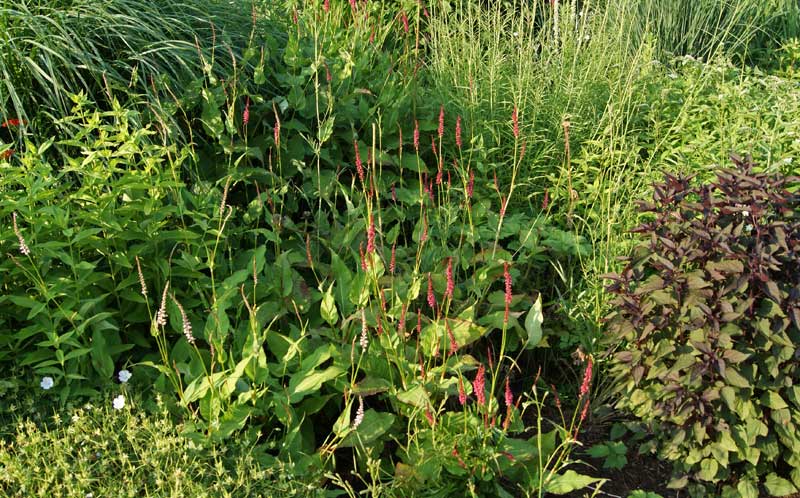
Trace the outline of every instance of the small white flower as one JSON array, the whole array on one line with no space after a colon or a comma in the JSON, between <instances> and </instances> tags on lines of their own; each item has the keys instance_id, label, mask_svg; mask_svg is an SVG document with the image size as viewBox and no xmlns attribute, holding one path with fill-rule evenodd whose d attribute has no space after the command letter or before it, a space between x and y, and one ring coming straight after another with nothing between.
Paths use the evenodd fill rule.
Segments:
<instances>
[{"instance_id":1,"label":"small white flower","mask_svg":"<svg viewBox=\"0 0 800 498\"><path fill-rule=\"evenodd\" d=\"M119 371L118 376L120 382L123 383L127 383L130 378L132 377L132 373L126 369L122 369L124 370Z\"/></svg>"},{"instance_id":2,"label":"small white flower","mask_svg":"<svg viewBox=\"0 0 800 498\"><path fill-rule=\"evenodd\" d=\"M49 376L44 376L46 377L43 377L40 383L40 387L44 390L48 390L52 388L54 386L54 382L53 378Z\"/></svg>"},{"instance_id":3,"label":"small white flower","mask_svg":"<svg viewBox=\"0 0 800 498\"><path fill-rule=\"evenodd\" d=\"M353 422L353 430L359 427L363 421L365 413L364 412L364 407L363 398L359 395L359 406L356 413L356 416Z\"/></svg>"},{"instance_id":4,"label":"small white flower","mask_svg":"<svg viewBox=\"0 0 800 498\"><path fill-rule=\"evenodd\" d=\"M121 410L125 405L125 399L123 395L119 395L113 399L113 408L116 410Z\"/></svg>"},{"instance_id":5,"label":"small white flower","mask_svg":"<svg viewBox=\"0 0 800 498\"><path fill-rule=\"evenodd\" d=\"M741 212L742 216L745 217L749 217L750 215L749 211L745 210Z\"/></svg>"}]
</instances>

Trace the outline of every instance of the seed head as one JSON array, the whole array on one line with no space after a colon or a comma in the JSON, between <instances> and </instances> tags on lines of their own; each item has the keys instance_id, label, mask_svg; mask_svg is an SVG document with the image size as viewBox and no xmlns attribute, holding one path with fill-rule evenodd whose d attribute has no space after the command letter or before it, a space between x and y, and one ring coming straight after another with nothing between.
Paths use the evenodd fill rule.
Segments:
<instances>
[{"instance_id":1,"label":"seed head","mask_svg":"<svg viewBox=\"0 0 800 498\"><path fill-rule=\"evenodd\" d=\"M188 342L193 345L195 344L195 339L192 330L192 326L187 316L183 307L173 293L172 298L178 308L181 315L182 321L182 329L185 336Z\"/></svg>"},{"instance_id":2,"label":"seed head","mask_svg":"<svg viewBox=\"0 0 800 498\"><path fill-rule=\"evenodd\" d=\"M135 261L137 266L137 271L140 284L141 288L141 294L147 299L147 288L146 284L141 268L139 259L137 254L135 257Z\"/></svg>"},{"instance_id":3,"label":"seed head","mask_svg":"<svg viewBox=\"0 0 800 498\"><path fill-rule=\"evenodd\" d=\"M167 294L168 296L169 281L167 281L163 290L162 294L161 303L155 319L156 326L166 326L166 321L168 317L166 306Z\"/></svg>"},{"instance_id":4,"label":"seed head","mask_svg":"<svg viewBox=\"0 0 800 498\"><path fill-rule=\"evenodd\" d=\"M17 217L16 212L12 212L12 218L13 228L14 232L18 239L20 253L28 257L30 254L30 250L25 241L17 224Z\"/></svg>"},{"instance_id":5,"label":"seed head","mask_svg":"<svg viewBox=\"0 0 800 498\"><path fill-rule=\"evenodd\" d=\"M368 327L366 319L365 311L362 307L361 314L362 327L360 341L359 343L362 349L366 349L368 345Z\"/></svg>"},{"instance_id":6,"label":"seed head","mask_svg":"<svg viewBox=\"0 0 800 498\"><path fill-rule=\"evenodd\" d=\"M363 421L364 417L364 408L363 397L359 396L359 406L356 413L356 416L353 422L353 429L357 429Z\"/></svg>"}]
</instances>

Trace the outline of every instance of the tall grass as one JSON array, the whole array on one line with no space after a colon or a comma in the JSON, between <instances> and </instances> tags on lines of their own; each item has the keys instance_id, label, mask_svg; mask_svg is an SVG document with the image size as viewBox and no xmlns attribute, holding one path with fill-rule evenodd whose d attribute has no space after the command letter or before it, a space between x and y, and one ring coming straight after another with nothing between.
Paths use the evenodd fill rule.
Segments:
<instances>
[{"instance_id":1,"label":"tall grass","mask_svg":"<svg viewBox=\"0 0 800 498\"><path fill-rule=\"evenodd\" d=\"M92 100L105 107L116 98L125 106L137 105L168 119L169 113L160 105L159 94L168 95L202 75L231 74L255 28L251 17L252 3L241 0L232 3L213 0L187 0L180 2L155 2L144 0L75 0L67 2L43 2L36 0L22 0L18 2L4 2L0 7L0 76L4 82L0 85L0 119L19 118L34 125L48 124L68 114L73 104L70 95L83 92Z\"/></svg>"}]
</instances>

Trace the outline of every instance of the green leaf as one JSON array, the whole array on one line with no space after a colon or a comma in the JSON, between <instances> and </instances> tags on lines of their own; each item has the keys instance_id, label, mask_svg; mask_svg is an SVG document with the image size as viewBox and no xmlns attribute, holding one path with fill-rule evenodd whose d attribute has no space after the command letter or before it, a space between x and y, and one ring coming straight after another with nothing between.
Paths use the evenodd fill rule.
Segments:
<instances>
[{"instance_id":1,"label":"green leaf","mask_svg":"<svg viewBox=\"0 0 800 498\"><path fill-rule=\"evenodd\" d=\"M542 324L544 319L543 317L541 295L540 293L536 300L531 307L526 317L524 325L528 335L527 341L525 345L526 350L536 347L540 342L542 338Z\"/></svg>"},{"instance_id":2,"label":"green leaf","mask_svg":"<svg viewBox=\"0 0 800 498\"><path fill-rule=\"evenodd\" d=\"M766 478L764 482L764 486L770 495L776 497L781 497L789 495L798 491L796 487L789 481L778 476L774 473L770 473Z\"/></svg>"},{"instance_id":3,"label":"green leaf","mask_svg":"<svg viewBox=\"0 0 800 498\"><path fill-rule=\"evenodd\" d=\"M362 444L366 445L376 440L386 433L393 424L395 420L395 416L390 413L378 412L372 409L369 409L365 412L363 420L360 425L347 435L338 447L352 447L358 444Z\"/></svg>"},{"instance_id":4,"label":"green leaf","mask_svg":"<svg viewBox=\"0 0 800 498\"><path fill-rule=\"evenodd\" d=\"M329 325L333 326L338 320L338 312L336 306L335 299L333 295L333 282L327 289L323 295L321 303L321 316Z\"/></svg>"},{"instance_id":5,"label":"green leaf","mask_svg":"<svg viewBox=\"0 0 800 498\"><path fill-rule=\"evenodd\" d=\"M310 372L302 371L295 374L291 377L289 385L290 401L294 403L301 400L305 395L319 390L322 384L341 375L344 371L341 367L333 365L323 370Z\"/></svg>"},{"instance_id":6,"label":"green leaf","mask_svg":"<svg viewBox=\"0 0 800 498\"><path fill-rule=\"evenodd\" d=\"M566 494L579 489L582 489L595 482L601 481L601 479L579 474L573 470L568 470L563 474L558 474L554 476L546 482L545 487L547 492L560 495Z\"/></svg>"},{"instance_id":7,"label":"green leaf","mask_svg":"<svg viewBox=\"0 0 800 498\"><path fill-rule=\"evenodd\" d=\"M737 489L741 496L741 498L758 498L758 488L751 480L747 479L741 479L737 486Z\"/></svg>"},{"instance_id":8,"label":"green leaf","mask_svg":"<svg viewBox=\"0 0 800 498\"><path fill-rule=\"evenodd\" d=\"M729 385L736 387L743 388L750 388L750 383L746 379L733 368L729 367L723 371L722 375Z\"/></svg>"},{"instance_id":9,"label":"green leaf","mask_svg":"<svg viewBox=\"0 0 800 498\"><path fill-rule=\"evenodd\" d=\"M427 408L430 402L428 395L424 388L421 386L417 385L408 390L397 392L397 400L403 403L411 405L420 408Z\"/></svg>"}]
</instances>

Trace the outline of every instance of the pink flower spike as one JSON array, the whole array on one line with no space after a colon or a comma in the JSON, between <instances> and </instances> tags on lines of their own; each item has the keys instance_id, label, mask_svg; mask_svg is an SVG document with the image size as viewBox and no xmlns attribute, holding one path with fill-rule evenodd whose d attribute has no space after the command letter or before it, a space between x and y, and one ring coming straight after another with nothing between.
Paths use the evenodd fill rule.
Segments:
<instances>
[{"instance_id":1,"label":"pink flower spike","mask_svg":"<svg viewBox=\"0 0 800 498\"><path fill-rule=\"evenodd\" d=\"M401 20L403 24L404 32L407 34L409 31L409 24L408 19L405 13L401 11Z\"/></svg>"},{"instance_id":2,"label":"pink flower spike","mask_svg":"<svg viewBox=\"0 0 800 498\"><path fill-rule=\"evenodd\" d=\"M477 399L479 406L483 406L486 400L485 397L485 368L483 364L481 364L476 374L475 378L473 382L473 389Z\"/></svg>"},{"instance_id":3,"label":"pink flower spike","mask_svg":"<svg viewBox=\"0 0 800 498\"><path fill-rule=\"evenodd\" d=\"M472 198L474 190L474 170L470 170L469 177L469 181L467 187L467 196L470 200Z\"/></svg>"},{"instance_id":4,"label":"pink flower spike","mask_svg":"<svg viewBox=\"0 0 800 498\"><path fill-rule=\"evenodd\" d=\"M508 263L504 263L505 294L504 298L505 306L504 319L504 323L508 322L510 306L512 301L512 280L511 276L509 272L509 267Z\"/></svg>"},{"instance_id":5,"label":"pink flower spike","mask_svg":"<svg viewBox=\"0 0 800 498\"><path fill-rule=\"evenodd\" d=\"M394 275L396 267L396 241L392 246L391 253L390 264L389 266L390 274Z\"/></svg>"},{"instance_id":6,"label":"pink flower spike","mask_svg":"<svg viewBox=\"0 0 800 498\"><path fill-rule=\"evenodd\" d=\"M244 127L245 126L247 126L249 122L250 116L250 100L249 95L246 99L245 107L243 113L242 119Z\"/></svg>"},{"instance_id":7,"label":"pink flower spike","mask_svg":"<svg viewBox=\"0 0 800 498\"><path fill-rule=\"evenodd\" d=\"M323 9L325 13L329 12L330 8L330 0L324 0L323 5Z\"/></svg>"},{"instance_id":8,"label":"pink flower spike","mask_svg":"<svg viewBox=\"0 0 800 498\"><path fill-rule=\"evenodd\" d=\"M593 370L593 360L591 356L588 356L587 364L585 369L583 381L580 388L580 398L582 398L588 394L590 390L592 378Z\"/></svg>"},{"instance_id":9,"label":"pink flower spike","mask_svg":"<svg viewBox=\"0 0 800 498\"><path fill-rule=\"evenodd\" d=\"M449 342L449 356L455 354L458 350L458 344L453 333L448 321L445 319L446 329L448 334Z\"/></svg>"},{"instance_id":10,"label":"pink flower spike","mask_svg":"<svg viewBox=\"0 0 800 498\"><path fill-rule=\"evenodd\" d=\"M420 133L419 124L417 120L415 120L415 126L413 134L413 144L416 152L419 152L420 138Z\"/></svg>"},{"instance_id":11,"label":"pink flower spike","mask_svg":"<svg viewBox=\"0 0 800 498\"><path fill-rule=\"evenodd\" d=\"M370 220L367 232L367 246L366 251L369 255L375 251L375 228L374 217L370 214Z\"/></svg>"},{"instance_id":12,"label":"pink flower spike","mask_svg":"<svg viewBox=\"0 0 800 498\"><path fill-rule=\"evenodd\" d=\"M516 106L515 106L512 113L513 133L515 138L519 138L519 132L518 111Z\"/></svg>"},{"instance_id":13,"label":"pink flower spike","mask_svg":"<svg viewBox=\"0 0 800 498\"><path fill-rule=\"evenodd\" d=\"M466 405L467 397L464 387L463 380L463 377L459 377L459 401L462 406Z\"/></svg>"},{"instance_id":14,"label":"pink flower spike","mask_svg":"<svg viewBox=\"0 0 800 498\"><path fill-rule=\"evenodd\" d=\"M436 300L432 280L430 273L428 275L428 282L427 301L428 305L435 311L436 305Z\"/></svg>"},{"instance_id":15,"label":"pink flower spike","mask_svg":"<svg viewBox=\"0 0 800 498\"><path fill-rule=\"evenodd\" d=\"M443 137L444 133L444 109L443 105L440 107L439 120L438 135L440 139Z\"/></svg>"},{"instance_id":16,"label":"pink flower spike","mask_svg":"<svg viewBox=\"0 0 800 498\"><path fill-rule=\"evenodd\" d=\"M506 379L504 397L505 402L506 406L510 408L513 404L513 394L510 387L510 379L507 377Z\"/></svg>"},{"instance_id":17,"label":"pink flower spike","mask_svg":"<svg viewBox=\"0 0 800 498\"><path fill-rule=\"evenodd\" d=\"M363 185L364 181L364 171L362 161L361 161L359 148L356 140L354 138L353 142L355 154L355 159L356 167L359 178Z\"/></svg>"},{"instance_id":18,"label":"pink flower spike","mask_svg":"<svg viewBox=\"0 0 800 498\"><path fill-rule=\"evenodd\" d=\"M461 125L461 117L460 114L457 118L455 132L456 144L459 150L462 148L462 144L461 133L462 132Z\"/></svg>"},{"instance_id":19,"label":"pink flower spike","mask_svg":"<svg viewBox=\"0 0 800 498\"><path fill-rule=\"evenodd\" d=\"M452 258L448 258L448 263L446 269L446 282L447 282L445 294L445 298L452 298L455 286L454 282L453 271Z\"/></svg>"}]
</instances>

